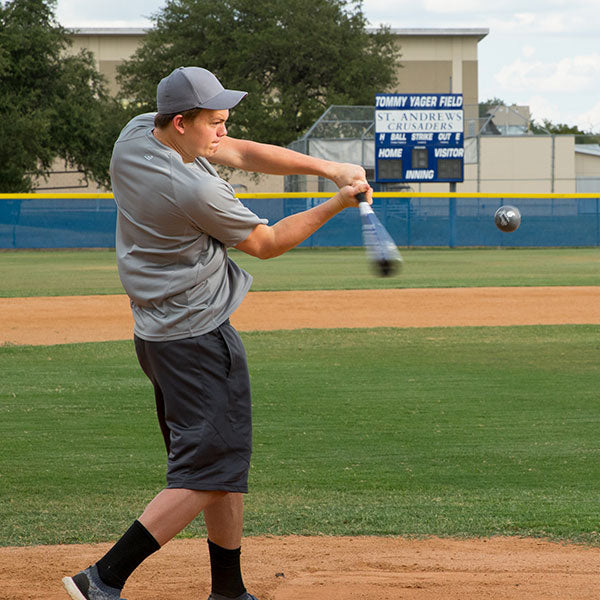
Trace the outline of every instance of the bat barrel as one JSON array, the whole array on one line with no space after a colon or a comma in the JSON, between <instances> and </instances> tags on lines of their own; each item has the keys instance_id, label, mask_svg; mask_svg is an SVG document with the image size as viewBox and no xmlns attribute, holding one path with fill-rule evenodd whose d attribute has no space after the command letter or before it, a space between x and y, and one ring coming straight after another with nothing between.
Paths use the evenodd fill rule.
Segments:
<instances>
[{"instance_id":1,"label":"bat barrel","mask_svg":"<svg viewBox=\"0 0 600 600\"><path fill-rule=\"evenodd\" d=\"M366 194L361 192L355 196L358 202L362 223L363 242L367 251L367 254L376 273L385 277L395 274L402 265L402 259L395 243L378 219L367 200Z\"/></svg>"}]
</instances>

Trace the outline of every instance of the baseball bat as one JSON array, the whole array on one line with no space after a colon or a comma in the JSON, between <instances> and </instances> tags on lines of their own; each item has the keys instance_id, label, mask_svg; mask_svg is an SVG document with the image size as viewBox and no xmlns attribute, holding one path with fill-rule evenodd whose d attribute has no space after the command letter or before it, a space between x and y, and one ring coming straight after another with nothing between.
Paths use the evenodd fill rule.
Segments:
<instances>
[{"instance_id":1,"label":"baseball bat","mask_svg":"<svg viewBox=\"0 0 600 600\"><path fill-rule=\"evenodd\" d=\"M376 272L381 276L390 276L396 273L402 266L402 258L395 243L376 215L367 201L365 193L361 192L356 195L361 218L363 242L367 253L368 258Z\"/></svg>"}]
</instances>

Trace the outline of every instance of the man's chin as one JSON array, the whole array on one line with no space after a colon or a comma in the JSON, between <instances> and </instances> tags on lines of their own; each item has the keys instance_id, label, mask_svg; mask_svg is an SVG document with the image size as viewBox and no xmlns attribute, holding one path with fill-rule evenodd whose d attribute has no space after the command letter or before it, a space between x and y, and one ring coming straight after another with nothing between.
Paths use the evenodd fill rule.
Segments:
<instances>
[{"instance_id":1,"label":"man's chin","mask_svg":"<svg viewBox=\"0 0 600 600\"><path fill-rule=\"evenodd\" d=\"M199 152L198 156L205 158L209 158L213 156L216 154L217 148L211 147L203 151Z\"/></svg>"}]
</instances>

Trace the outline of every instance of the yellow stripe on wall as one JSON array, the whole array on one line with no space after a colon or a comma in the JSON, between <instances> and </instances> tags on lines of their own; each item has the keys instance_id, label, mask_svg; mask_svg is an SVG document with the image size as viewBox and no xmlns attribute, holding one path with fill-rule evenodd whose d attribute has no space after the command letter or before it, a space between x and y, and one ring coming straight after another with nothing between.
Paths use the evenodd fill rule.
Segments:
<instances>
[{"instance_id":1,"label":"yellow stripe on wall","mask_svg":"<svg viewBox=\"0 0 600 600\"><path fill-rule=\"evenodd\" d=\"M600 193L522 193L518 194L510 193L463 193L459 192L453 193L434 192L430 193L422 192L374 192L373 197L378 198L487 198L520 199L534 198L538 199L593 198L600 198ZM115 197L112 193L26 193L16 194L0 193L0 200L21 199L111 199ZM306 198L331 198L335 192L269 192L267 193L240 193L235 195L241 199L283 199Z\"/></svg>"}]
</instances>

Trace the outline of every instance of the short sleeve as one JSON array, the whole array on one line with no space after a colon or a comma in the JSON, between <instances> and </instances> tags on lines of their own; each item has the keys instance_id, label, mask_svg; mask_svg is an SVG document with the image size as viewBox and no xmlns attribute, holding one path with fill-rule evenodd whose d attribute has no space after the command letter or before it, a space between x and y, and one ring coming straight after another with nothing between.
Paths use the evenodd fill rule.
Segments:
<instances>
[{"instance_id":1,"label":"short sleeve","mask_svg":"<svg viewBox=\"0 0 600 600\"><path fill-rule=\"evenodd\" d=\"M180 206L194 225L199 230L222 242L225 246L232 247L244 241L258 224L267 224L269 220L260 218L250 210L236 197L233 189L227 182L220 178L203 172L200 177L195 177L195 182L184 182L180 180L176 187L176 195L181 201Z\"/></svg>"}]
</instances>

